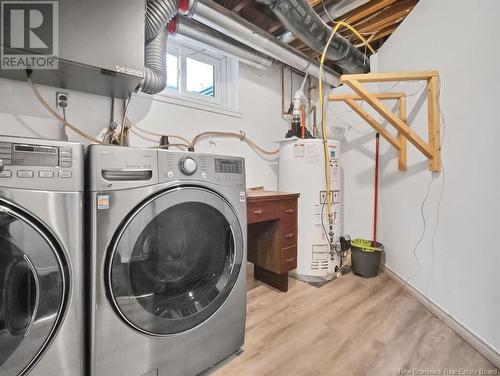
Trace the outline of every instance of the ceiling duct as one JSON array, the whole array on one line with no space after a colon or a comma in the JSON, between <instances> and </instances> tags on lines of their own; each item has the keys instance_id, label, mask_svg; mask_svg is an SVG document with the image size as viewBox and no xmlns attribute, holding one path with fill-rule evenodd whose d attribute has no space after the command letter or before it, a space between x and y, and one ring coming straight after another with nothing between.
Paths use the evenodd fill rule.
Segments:
<instances>
[{"instance_id":1,"label":"ceiling duct","mask_svg":"<svg viewBox=\"0 0 500 376\"><path fill-rule=\"evenodd\" d=\"M256 62L256 55L251 51L233 44L227 37L234 39L245 45L270 57L280 61L296 69L317 77L319 73L319 65L316 61L286 44L281 42L271 35L211 0L147 0L145 24L145 64L146 70L144 79L141 85L141 91L150 94L155 94L164 90L166 83L166 45L167 33L166 28L169 21L179 12L223 34L226 38L208 33L196 27L194 23L185 23L180 27L181 33L210 45L219 44L219 48L235 55ZM325 66L323 79L330 85L339 86L340 82L338 73ZM268 66L270 62L263 56L257 59L257 65ZM224 48L220 47L224 43Z\"/></svg>"},{"instance_id":2,"label":"ceiling duct","mask_svg":"<svg viewBox=\"0 0 500 376\"><path fill-rule=\"evenodd\" d=\"M309 74L315 77L319 77L319 64L315 59L311 58L290 46L280 41L270 34L264 31L248 21L236 15L227 9L211 0L191 0L189 8L183 13L201 23L264 54L273 58L298 70ZM325 66L323 79L329 84L335 86L340 86L339 74Z\"/></svg>"},{"instance_id":3,"label":"ceiling duct","mask_svg":"<svg viewBox=\"0 0 500 376\"><path fill-rule=\"evenodd\" d=\"M255 0L258 2L268 5L275 15L283 24L286 29L291 32L305 43L316 52L321 53L328 42L329 37L331 33L331 29L315 11L306 0ZM370 71L370 65L369 58L346 39L337 33L334 37L327 50L327 58L332 61L346 73L364 73Z\"/></svg>"},{"instance_id":4,"label":"ceiling duct","mask_svg":"<svg viewBox=\"0 0 500 376\"><path fill-rule=\"evenodd\" d=\"M369 2L371 0L335 0L328 5L324 5L318 12L322 20L328 23L336 19L338 19L355 9L356 9ZM286 31L277 37L285 43L290 43L298 38L289 31Z\"/></svg>"},{"instance_id":5,"label":"ceiling duct","mask_svg":"<svg viewBox=\"0 0 500 376\"><path fill-rule=\"evenodd\" d=\"M273 67L274 60L265 55L247 47L236 41L231 39L226 36L191 19L177 16L169 25L169 29L171 34L191 39L234 56L244 63L263 70Z\"/></svg>"}]
</instances>

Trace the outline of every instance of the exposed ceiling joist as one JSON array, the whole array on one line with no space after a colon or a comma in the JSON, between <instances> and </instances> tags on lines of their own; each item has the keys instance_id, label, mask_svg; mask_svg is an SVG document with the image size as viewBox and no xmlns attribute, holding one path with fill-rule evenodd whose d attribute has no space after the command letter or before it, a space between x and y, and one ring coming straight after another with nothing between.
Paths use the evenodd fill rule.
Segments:
<instances>
[{"instance_id":1,"label":"exposed ceiling joist","mask_svg":"<svg viewBox=\"0 0 500 376\"><path fill-rule=\"evenodd\" d=\"M336 21L343 20L353 26L367 38L371 38L370 43L376 51L396 29L418 2L418 0L370 0L368 1L359 1L356 8L337 18ZM282 33L284 29L283 25L265 5L255 0L214 0L233 12L238 14L260 28L270 33ZM343 4L344 0L308 0L309 4L325 19L324 10L336 6L345 8ZM301 41L296 39L289 45L307 54L314 60L319 52L314 51ZM339 33L356 45L362 44L360 39L351 31L346 28L342 28ZM350 3L349 9L356 5ZM360 47L364 53L366 47ZM326 65L331 65L328 61Z\"/></svg>"}]
</instances>

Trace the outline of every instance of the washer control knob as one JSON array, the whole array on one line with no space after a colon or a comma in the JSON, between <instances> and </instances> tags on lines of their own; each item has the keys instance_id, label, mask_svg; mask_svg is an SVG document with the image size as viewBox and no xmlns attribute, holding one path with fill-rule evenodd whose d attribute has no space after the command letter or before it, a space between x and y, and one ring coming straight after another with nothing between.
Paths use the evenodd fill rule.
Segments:
<instances>
[{"instance_id":1,"label":"washer control knob","mask_svg":"<svg viewBox=\"0 0 500 376\"><path fill-rule=\"evenodd\" d=\"M197 169L197 164L195 160L189 157L185 157L181 159L179 163L179 167L182 173L186 175L191 175L195 173Z\"/></svg>"},{"instance_id":2,"label":"washer control knob","mask_svg":"<svg viewBox=\"0 0 500 376\"><path fill-rule=\"evenodd\" d=\"M5 166L5 162L2 160L4 159L0 159L0 173L2 172Z\"/></svg>"}]
</instances>

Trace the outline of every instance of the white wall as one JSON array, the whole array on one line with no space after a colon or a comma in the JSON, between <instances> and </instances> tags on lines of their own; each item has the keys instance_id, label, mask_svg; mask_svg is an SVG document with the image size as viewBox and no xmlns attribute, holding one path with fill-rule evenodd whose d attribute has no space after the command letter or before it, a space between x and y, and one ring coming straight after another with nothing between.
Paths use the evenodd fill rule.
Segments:
<instances>
[{"instance_id":1,"label":"white wall","mask_svg":"<svg viewBox=\"0 0 500 376\"><path fill-rule=\"evenodd\" d=\"M281 118L281 101L279 71L276 66L268 71L262 71L240 64L239 93L241 117L233 117L152 100L143 96L135 96L130 107L129 118L141 127L155 132L178 134L190 139L196 134L211 130L237 132L241 129L252 139L265 149L278 149L272 141L283 138L288 126ZM47 138L56 138L58 134L57 122L46 111L34 97L27 83L12 80L0 79L0 134ZM266 189L277 189L277 157L262 157L237 139L211 139L200 142L197 150L245 156L247 166L247 187L264 185ZM109 124L111 113L111 98L65 90L70 94L67 116L69 121L77 125L87 133L96 136ZM51 105L55 105L55 88L39 86L40 92ZM154 144L132 136L132 146L149 146ZM70 140L88 142L75 134L68 132ZM121 101L117 102L117 121L121 121ZM295 77L294 88L299 85L300 77Z\"/></svg>"},{"instance_id":2,"label":"white wall","mask_svg":"<svg viewBox=\"0 0 500 376\"><path fill-rule=\"evenodd\" d=\"M500 150L497 143L500 139L499 51L500 29L497 24L500 7L498 0L461 0L459 7L454 0L422 0L379 51L375 67L380 71L396 71L438 69L441 77L441 105L446 125L442 155L445 172L434 176L428 171L426 159L410 145L408 156L408 172L397 171L397 154L384 140L382 146L380 207L379 218L379 237L386 247L386 265L405 279L412 276L409 283L500 353L500 255L497 236L500 229ZM372 195L369 185L371 177L365 168L373 168L373 161L363 148L363 136L347 132L348 143L356 146L344 156L346 175L346 208L359 209L360 202L368 202ZM393 90L402 90L414 95L407 100L410 125L421 135L427 135L427 105L418 83L401 84ZM346 230L356 235L365 235L371 225L371 204L363 215L359 213L355 216L346 209ZM413 255L413 248L422 234L423 224L419 209L431 179L434 179L424 210L426 229L423 239L416 251L418 262ZM437 206L444 178L444 188L437 231ZM373 139L371 135L366 141L372 152ZM338 107L338 116L345 116L345 108ZM392 85L380 85L380 90L388 90ZM356 125L361 126L360 120L352 120ZM433 249L431 241L436 230Z\"/></svg>"},{"instance_id":3,"label":"white wall","mask_svg":"<svg viewBox=\"0 0 500 376\"><path fill-rule=\"evenodd\" d=\"M373 196L375 147L375 133L371 127L361 121L358 115L354 112L344 102L327 102L327 114L328 134L333 136L342 142L342 149L341 162L343 174L344 194L344 232L353 237L371 239L373 231L373 208L374 200ZM333 90L331 94L351 93L350 89L345 86ZM377 117L376 113L363 103L363 109L369 112L373 117ZM376 66L376 62L372 58L371 67ZM376 86L370 85L370 90L376 90ZM337 129L343 127L343 132Z\"/></svg>"}]
</instances>

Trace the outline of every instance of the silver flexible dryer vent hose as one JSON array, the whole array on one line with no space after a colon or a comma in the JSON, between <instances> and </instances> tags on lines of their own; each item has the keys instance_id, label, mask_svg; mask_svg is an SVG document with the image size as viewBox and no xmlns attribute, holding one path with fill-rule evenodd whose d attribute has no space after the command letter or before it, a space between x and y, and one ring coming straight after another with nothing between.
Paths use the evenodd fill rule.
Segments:
<instances>
[{"instance_id":1,"label":"silver flexible dryer vent hose","mask_svg":"<svg viewBox=\"0 0 500 376\"><path fill-rule=\"evenodd\" d=\"M161 92L165 88L167 80L166 73L166 43L168 34L166 28L168 22L176 15L178 7L178 0L148 0L147 4L145 24L145 38L146 42L145 51L145 77L141 86L141 91L150 94L155 94Z\"/></svg>"},{"instance_id":2,"label":"silver flexible dryer vent hose","mask_svg":"<svg viewBox=\"0 0 500 376\"><path fill-rule=\"evenodd\" d=\"M166 70L166 65L167 31L165 26L160 30L159 34L148 43L145 48L145 64L146 68L145 75L141 90L146 93L151 94L155 94L164 90L167 81Z\"/></svg>"},{"instance_id":3,"label":"silver flexible dryer vent hose","mask_svg":"<svg viewBox=\"0 0 500 376\"><path fill-rule=\"evenodd\" d=\"M150 41L159 34L160 30L177 14L178 4L178 0L148 0L147 5L146 13L145 32L145 36L146 42Z\"/></svg>"}]
</instances>

